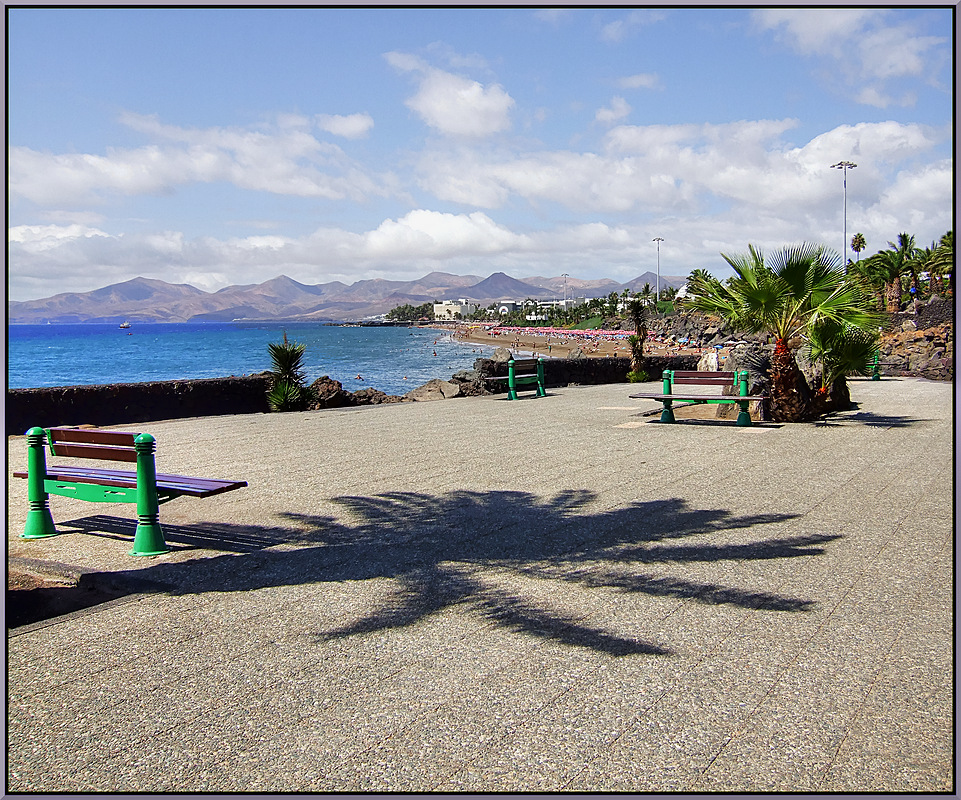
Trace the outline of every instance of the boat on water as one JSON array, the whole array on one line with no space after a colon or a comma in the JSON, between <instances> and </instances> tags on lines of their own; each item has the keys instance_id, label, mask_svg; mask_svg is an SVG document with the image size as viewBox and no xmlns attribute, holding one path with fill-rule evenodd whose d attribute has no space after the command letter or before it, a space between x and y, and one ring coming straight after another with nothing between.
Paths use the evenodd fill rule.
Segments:
<instances>
[{"instance_id":1,"label":"boat on water","mask_svg":"<svg viewBox=\"0 0 961 800\"><path fill-rule=\"evenodd\" d=\"M121 323L119 327L122 329L126 329L131 327L131 323L128 322L130 321L125 321Z\"/></svg>"}]
</instances>

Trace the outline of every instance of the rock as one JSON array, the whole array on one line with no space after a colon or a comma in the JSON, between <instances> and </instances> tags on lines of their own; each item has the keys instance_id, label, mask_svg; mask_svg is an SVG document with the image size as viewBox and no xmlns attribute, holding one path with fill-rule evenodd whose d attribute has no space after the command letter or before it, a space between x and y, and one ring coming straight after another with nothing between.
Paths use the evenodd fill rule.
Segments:
<instances>
[{"instance_id":1,"label":"rock","mask_svg":"<svg viewBox=\"0 0 961 800\"><path fill-rule=\"evenodd\" d=\"M368 387L351 393L355 404L358 405L370 405L403 402L403 396L395 395L389 395L372 387Z\"/></svg>"},{"instance_id":2,"label":"rock","mask_svg":"<svg viewBox=\"0 0 961 800\"><path fill-rule=\"evenodd\" d=\"M717 351L712 348L703 354L698 362L697 371L719 371Z\"/></svg>"},{"instance_id":3,"label":"rock","mask_svg":"<svg viewBox=\"0 0 961 800\"><path fill-rule=\"evenodd\" d=\"M906 320L902 322L901 327L902 331L910 331L917 330L917 326L915 322L911 320Z\"/></svg>"},{"instance_id":4,"label":"rock","mask_svg":"<svg viewBox=\"0 0 961 800\"><path fill-rule=\"evenodd\" d=\"M311 409L335 408L354 405L354 399L352 395L344 390L341 383L324 375L309 386L314 398L310 406Z\"/></svg>"},{"instance_id":5,"label":"rock","mask_svg":"<svg viewBox=\"0 0 961 800\"><path fill-rule=\"evenodd\" d=\"M491 357L491 360L498 362L503 362L505 363L513 358L511 351L507 348L503 347L497 347Z\"/></svg>"},{"instance_id":6,"label":"rock","mask_svg":"<svg viewBox=\"0 0 961 800\"><path fill-rule=\"evenodd\" d=\"M460 386L456 383L435 378L407 393L403 396L410 400L419 402L453 398L461 395Z\"/></svg>"},{"instance_id":7,"label":"rock","mask_svg":"<svg viewBox=\"0 0 961 800\"><path fill-rule=\"evenodd\" d=\"M582 349L578 347L570 351L568 358L574 360L578 359L582 359L586 357Z\"/></svg>"}]
</instances>

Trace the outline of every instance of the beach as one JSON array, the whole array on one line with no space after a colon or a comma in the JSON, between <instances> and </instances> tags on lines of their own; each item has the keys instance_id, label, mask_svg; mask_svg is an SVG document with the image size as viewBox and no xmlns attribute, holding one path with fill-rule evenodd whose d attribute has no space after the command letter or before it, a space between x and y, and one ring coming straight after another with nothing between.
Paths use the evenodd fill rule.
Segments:
<instances>
[{"instance_id":1,"label":"beach","mask_svg":"<svg viewBox=\"0 0 961 800\"><path fill-rule=\"evenodd\" d=\"M630 357L630 347L626 339L633 331L568 331L498 326L491 328L487 326L462 324L443 328L457 341L504 347L519 355L531 354L554 358L567 358L573 350L580 349L586 357ZM700 348L678 343L650 334L644 345L644 355L682 355L701 354L710 348Z\"/></svg>"}]
</instances>

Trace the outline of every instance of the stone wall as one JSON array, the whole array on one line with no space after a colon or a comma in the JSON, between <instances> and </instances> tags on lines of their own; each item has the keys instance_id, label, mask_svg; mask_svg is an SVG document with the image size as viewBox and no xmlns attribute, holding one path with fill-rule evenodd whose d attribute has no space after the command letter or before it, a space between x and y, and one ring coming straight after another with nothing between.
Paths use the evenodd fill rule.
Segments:
<instances>
[{"instance_id":1,"label":"stone wall","mask_svg":"<svg viewBox=\"0 0 961 800\"><path fill-rule=\"evenodd\" d=\"M607 358L545 359L545 379L547 387L557 388L572 385L591 385L627 382L627 374L630 369L630 358ZM652 356L646 357L646 370L650 380L659 380L664 369L696 369L699 356ZM475 361L474 370L481 377L507 376L507 362L482 358ZM494 393L507 392L506 382L489 383L486 387Z\"/></svg>"},{"instance_id":2,"label":"stone wall","mask_svg":"<svg viewBox=\"0 0 961 800\"><path fill-rule=\"evenodd\" d=\"M189 380L8 390L6 398L6 435L18 435L33 427L92 425L108 427L148 421L189 417L267 412L268 377L264 374L255 376Z\"/></svg>"},{"instance_id":3,"label":"stone wall","mask_svg":"<svg viewBox=\"0 0 961 800\"><path fill-rule=\"evenodd\" d=\"M954 380L954 352L953 323L942 323L922 330L909 328L895 333L883 335L879 346L881 374L895 376L917 376L935 380Z\"/></svg>"}]
</instances>

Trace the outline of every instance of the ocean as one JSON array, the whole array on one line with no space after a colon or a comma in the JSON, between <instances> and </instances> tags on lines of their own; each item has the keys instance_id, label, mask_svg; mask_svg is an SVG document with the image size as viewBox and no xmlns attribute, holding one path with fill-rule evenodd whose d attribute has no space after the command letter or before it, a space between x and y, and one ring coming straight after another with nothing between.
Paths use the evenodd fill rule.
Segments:
<instances>
[{"instance_id":1,"label":"ocean","mask_svg":"<svg viewBox=\"0 0 961 800\"><path fill-rule=\"evenodd\" d=\"M306 344L305 363L309 382L326 375L341 382L347 392L371 386L389 394L403 394L433 378L449 379L456 372L472 368L474 361L493 352L493 347L455 341L444 331L430 328L333 326L316 323L240 323L214 322L206 323L133 323L128 330L111 323L8 325L7 388L31 388L242 376L270 369L268 343L282 341L285 330L289 341Z\"/></svg>"}]
</instances>

